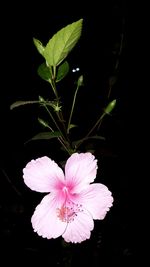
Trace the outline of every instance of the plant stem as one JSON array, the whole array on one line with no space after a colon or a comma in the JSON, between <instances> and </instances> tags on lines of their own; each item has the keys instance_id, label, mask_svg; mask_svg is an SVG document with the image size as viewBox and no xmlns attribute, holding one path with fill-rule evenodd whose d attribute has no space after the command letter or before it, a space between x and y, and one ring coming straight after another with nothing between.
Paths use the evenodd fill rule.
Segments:
<instances>
[{"instance_id":1,"label":"plant stem","mask_svg":"<svg viewBox=\"0 0 150 267\"><path fill-rule=\"evenodd\" d=\"M91 129L87 134L85 137L91 136L90 135L94 130L96 127L101 121L105 115L105 113L103 113L94 125Z\"/></svg>"},{"instance_id":2,"label":"plant stem","mask_svg":"<svg viewBox=\"0 0 150 267\"><path fill-rule=\"evenodd\" d=\"M79 87L79 85L77 85L77 88L76 88L73 100L70 114L68 124L67 130L67 134L69 134L70 126L73 113L75 105L77 94Z\"/></svg>"},{"instance_id":3,"label":"plant stem","mask_svg":"<svg viewBox=\"0 0 150 267\"><path fill-rule=\"evenodd\" d=\"M59 126L53 116L49 109L48 109L46 105L43 105L47 111L51 118L53 122L59 131L62 135L64 137L62 132Z\"/></svg>"},{"instance_id":4,"label":"plant stem","mask_svg":"<svg viewBox=\"0 0 150 267\"><path fill-rule=\"evenodd\" d=\"M70 151L65 144L63 139L60 138L62 137L58 137L58 139L61 144L68 153L70 156L71 154L71 152ZM53 132L55 131L48 125L47 127Z\"/></svg>"},{"instance_id":5,"label":"plant stem","mask_svg":"<svg viewBox=\"0 0 150 267\"><path fill-rule=\"evenodd\" d=\"M64 120L63 115L61 111L60 111L56 112L56 113L59 120L62 125L64 131L65 137L69 144L70 144L70 142L67 131L66 126L64 122ZM51 84L52 87L54 92L55 92L57 102L59 103L59 98L56 87L55 81L53 79L53 82ZM55 72L54 75L56 75ZM56 70L55 71L56 73Z\"/></svg>"},{"instance_id":6,"label":"plant stem","mask_svg":"<svg viewBox=\"0 0 150 267\"><path fill-rule=\"evenodd\" d=\"M103 113L93 126L90 130L85 136L83 139L84 139L90 136L91 134L102 120L103 118L106 114L107 113ZM82 141L81 142L80 141L76 147L76 149L81 145Z\"/></svg>"},{"instance_id":7,"label":"plant stem","mask_svg":"<svg viewBox=\"0 0 150 267\"><path fill-rule=\"evenodd\" d=\"M57 91L55 86L54 85L54 80L50 80L50 83L54 93L56 97L57 101L59 100Z\"/></svg>"},{"instance_id":8,"label":"plant stem","mask_svg":"<svg viewBox=\"0 0 150 267\"><path fill-rule=\"evenodd\" d=\"M4 169L1 168L2 171L4 175L7 180L7 181L15 192L19 197L22 197L22 194L21 193L12 182L8 176Z\"/></svg>"},{"instance_id":9,"label":"plant stem","mask_svg":"<svg viewBox=\"0 0 150 267\"><path fill-rule=\"evenodd\" d=\"M60 128L57 123L52 114L49 110L45 104L44 106L51 118L55 125L59 131L61 133L62 137L58 137L59 142L61 143L64 148L69 154L70 156L71 154L70 150L71 148L70 149L66 146L65 142L66 144L67 141L62 132ZM55 131L49 126L49 129L53 132ZM69 142L69 146L70 148L70 144Z\"/></svg>"}]
</instances>

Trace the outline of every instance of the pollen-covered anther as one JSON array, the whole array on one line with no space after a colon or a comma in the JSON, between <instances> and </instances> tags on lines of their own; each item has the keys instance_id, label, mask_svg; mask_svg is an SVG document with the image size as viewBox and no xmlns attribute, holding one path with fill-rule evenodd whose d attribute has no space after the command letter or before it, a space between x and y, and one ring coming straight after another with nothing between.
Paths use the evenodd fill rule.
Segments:
<instances>
[{"instance_id":1,"label":"pollen-covered anther","mask_svg":"<svg viewBox=\"0 0 150 267\"><path fill-rule=\"evenodd\" d=\"M66 205L62 205L62 207L57 209L57 215L59 219L63 222L67 222L68 223L73 221L75 217L76 215L77 217L78 212L81 212L82 211L81 206L82 205L75 204L71 202L70 202Z\"/></svg>"}]
</instances>

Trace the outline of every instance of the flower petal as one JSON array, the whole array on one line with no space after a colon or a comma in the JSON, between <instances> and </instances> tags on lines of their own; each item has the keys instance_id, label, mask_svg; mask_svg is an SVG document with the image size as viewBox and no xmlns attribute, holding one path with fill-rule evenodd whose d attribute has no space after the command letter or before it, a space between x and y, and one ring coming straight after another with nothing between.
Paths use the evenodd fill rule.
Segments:
<instances>
[{"instance_id":1,"label":"flower petal","mask_svg":"<svg viewBox=\"0 0 150 267\"><path fill-rule=\"evenodd\" d=\"M90 214L86 211L82 211L78 213L77 214L77 215L73 221L69 223L66 230L62 236L65 240L66 242L79 243L80 243L85 240L90 238L91 232L92 231L94 227L94 223L92 218Z\"/></svg>"},{"instance_id":2,"label":"flower petal","mask_svg":"<svg viewBox=\"0 0 150 267\"><path fill-rule=\"evenodd\" d=\"M23 170L23 176L25 184L31 189L40 192L49 192L53 189L57 189L58 186L60 182L64 181L64 175L62 170L56 163L46 156L33 160L31 160L26 166Z\"/></svg>"},{"instance_id":3,"label":"flower petal","mask_svg":"<svg viewBox=\"0 0 150 267\"><path fill-rule=\"evenodd\" d=\"M86 185L94 181L97 171L97 161L94 156L89 152L85 153L76 153L72 154L70 158L67 161L65 167L65 173L66 181L69 185L70 189L72 186L72 193L79 193L84 187Z\"/></svg>"},{"instance_id":4,"label":"flower petal","mask_svg":"<svg viewBox=\"0 0 150 267\"><path fill-rule=\"evenodd\" d=\"M64 232L67 226L67 224L66 222L62 222L58 217L57 212L58 208L61 206L62 202L62 200L51 194L47 194L42 200L41 203L37 206L33 215L31 219L32 225L34 229L34 231L38 233L38 235L43 237L44 238L49 238L47 239L56 238L62 235Z\"/></svg>"},{"instance_id":5,"label":"flower petal","mask_svg":"<svg viewBox=\"0 0 150 267\"><path fill-rule=\"evenodd\" d=\"M94 220L95 219L104 219L104 218L112 205L113 201L113 197L112 197L111 193L105 185L98 183L97 183L89 185L81 194L80 192L80 200L78 200L91 214Z\"/></svg>"}]
</instances>

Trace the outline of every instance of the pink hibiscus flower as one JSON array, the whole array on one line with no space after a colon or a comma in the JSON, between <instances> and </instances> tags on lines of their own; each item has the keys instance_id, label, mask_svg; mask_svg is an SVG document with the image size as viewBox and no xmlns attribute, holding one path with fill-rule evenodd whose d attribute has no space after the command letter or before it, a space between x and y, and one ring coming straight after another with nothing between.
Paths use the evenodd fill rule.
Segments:
<instances>
[{"instance_id":1,"label":"pink hibiscus flower","mask_svg":"<svg viewBox=\"0 0 150 267\"><path fill-rule=\"evenodd\" d=\"M40 204L37 206L31 219L32 224L34 231L44 238L55 238L62 236L66 242L79 243L89 238L94 227L94 220L98 219L102 220L105 216L111 206L112 206L113 200L111 193L105 185L98 183L91 184L95 179L97 171L97 161L94 156L89 152L85 153L75 153L70 156L65 165L65 175L60 167L52 160L46 156L30 161L23 170L23 176L25 184L31 189L40 192L50 192L42 200Z\"/></svg>"}]
</instances>

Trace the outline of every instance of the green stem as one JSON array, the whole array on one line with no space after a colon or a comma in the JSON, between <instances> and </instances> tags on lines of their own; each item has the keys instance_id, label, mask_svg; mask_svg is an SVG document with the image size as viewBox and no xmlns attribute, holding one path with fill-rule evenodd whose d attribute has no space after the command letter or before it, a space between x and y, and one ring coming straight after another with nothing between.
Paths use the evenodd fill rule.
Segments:
<instances>
[{"instance_id":1,"label":"green stem","mask_svg":"<svg viewBox=\"0 0 150 267\"><path fill-rule=\"evenodd\" d=\"M64 136L61 130L53 116L45 104L44 106L51 118L55 125L59 131L61 133L62 137L58 137L59 142L61 143L64 148L68 153L70 156L71 154L70 149L67 147L65 143L67 142L67 141ZM53 132L55 131L49 126L49 129ZM69 145L70 147L70 144Z\"/></svg>"},{"instance_id":2,"label":"green stem","mask_svg":"<svg viewBox=\"0 0 150 267\"><path fill-rule=\"evenodd\" d=\"M70 145L70 140L69 140L67 131L66 126L64 122L64 120L63 115L61 111L57 112L56 113L58 118L63 127L64 132L66 140L69 142ZM59 103L59 99L56 87L55 81L53 79L53 82L51 84L52 87L54 92L55 92L57 102ZM54 72L57 72L56 71L54 68ZM54 73L54 74L55 75L57 74Z\"/></svg>"},{"instance_id":3,"label":"green stem","mask_svg":"<svg viewBox=\"0 0 150 267\"><path fill-rule=\"evenodd\" d=\"M62 135L64 137L62 132L59 126L53 116L49 109L48 109L46 105L43 105L47 111L51 118L53 122L59 131Z\"/></svg>"},{"instance_id":4,"label":"green stem","mask_svg":"<svg viewBox=\"0 0 150 267\"><path fill-rule=\"evenodd\" d=\"M70 114L68 124L67 130L67 134L69 134L70 126L73 113L75 105L77 94L79 87L79 85L78 85L75 92L72 105Z\"/></svg>"},{"instance_id":5,"label":"green stem","mask_svg":"<svg viewBox=\"0 0 150 267\"><path fill-rule=\"evenodd\" d=\"M62 135L62 138L58 138L60 142L64 142L62 144L66 151L70 154L71 154L71 146L70 141L68 137L66 127L64 121L63 115L61 111L56 112L59 122L61 123L64 131L64 134L61 130L59 126L51 113L47 107L46 105L45 107L49 114L52 120L59 131ZM52 73L52 77L53 77L50 81L51 86L56 97L56 100L59 105L59 98L55 82L56 72L56 67L54 67L53 70L51 68ZM69 148L64 144L68 142Z\"/></svg>"},{"instance_id":6,"label":"green stem","mask_svg":"<svg viewBox=\"0 0 150 267\"><path fill-rule=\"evenodd\" d=\"M52 80L50 80L50 83L53 91L56 97L57 100L57 102L59 98L58 95L56 88L54 85L54 81Z\"/></svg>"},{"instance_id":7,"label":"green stem","mask_svg":"<svg viewBox=\"0 0 150 267\"><path fill-rule=\"evenodd\" d=\"M70 151L65 144L63 139L60 138L62 137L59 137L57 138L66 151L70 154L68 155L71 155L71 152ZM52 127L47 124L45 125L47 126L43 125L46 127L52 131L50 132L55 132Z\"/></svg>"},{"instance_id":8,"label":"green stem","mask_svg":"<svg viewBox=\"0 0 150 267\"><path fill-rule=\"evenodd\" d=\"M22 195L20 191L18 190L14 184L10 179L4 169L1 168L2 171L4 175L7 180L7 181L15 192L20 198Z\"/></svg>"},{"instance_id":9,"label":"green stem","mask_svg":"<svg viewBox=\"0 0 150 267\"><path fill-rule=\"evenodd\" d=\"M105 115L105 113L103 113L94 125L91 129L87 134L85 137L91 136L89 135L94 131L97 126L101 121Z\"/></svg>"},{"instance_id":10,"label":"green stem","mask_svg":"<svg viewBox=\"0 0 150 267\"><path fill-rule=\"evenodd\" d=\"M107 113L103 113L93 126L88 133L87 133L83 139L85 139L91 135L91 134L99 124L102 120L103 118L106 114ZM80 141L76 147L76 149L81 145L82 141L81 142Z\"/></svg>"},{"instance_id":11,"label":"green stem","mask_svg":"<svg viewBox=\"0 0 150 267\"><path fill-rule=\"evenodd\" d=\"M64 148L68 153L70 156L72 154L71 150L65 145L61 138L58 138L58 139Z\"/></svg>"}]
</instances>

